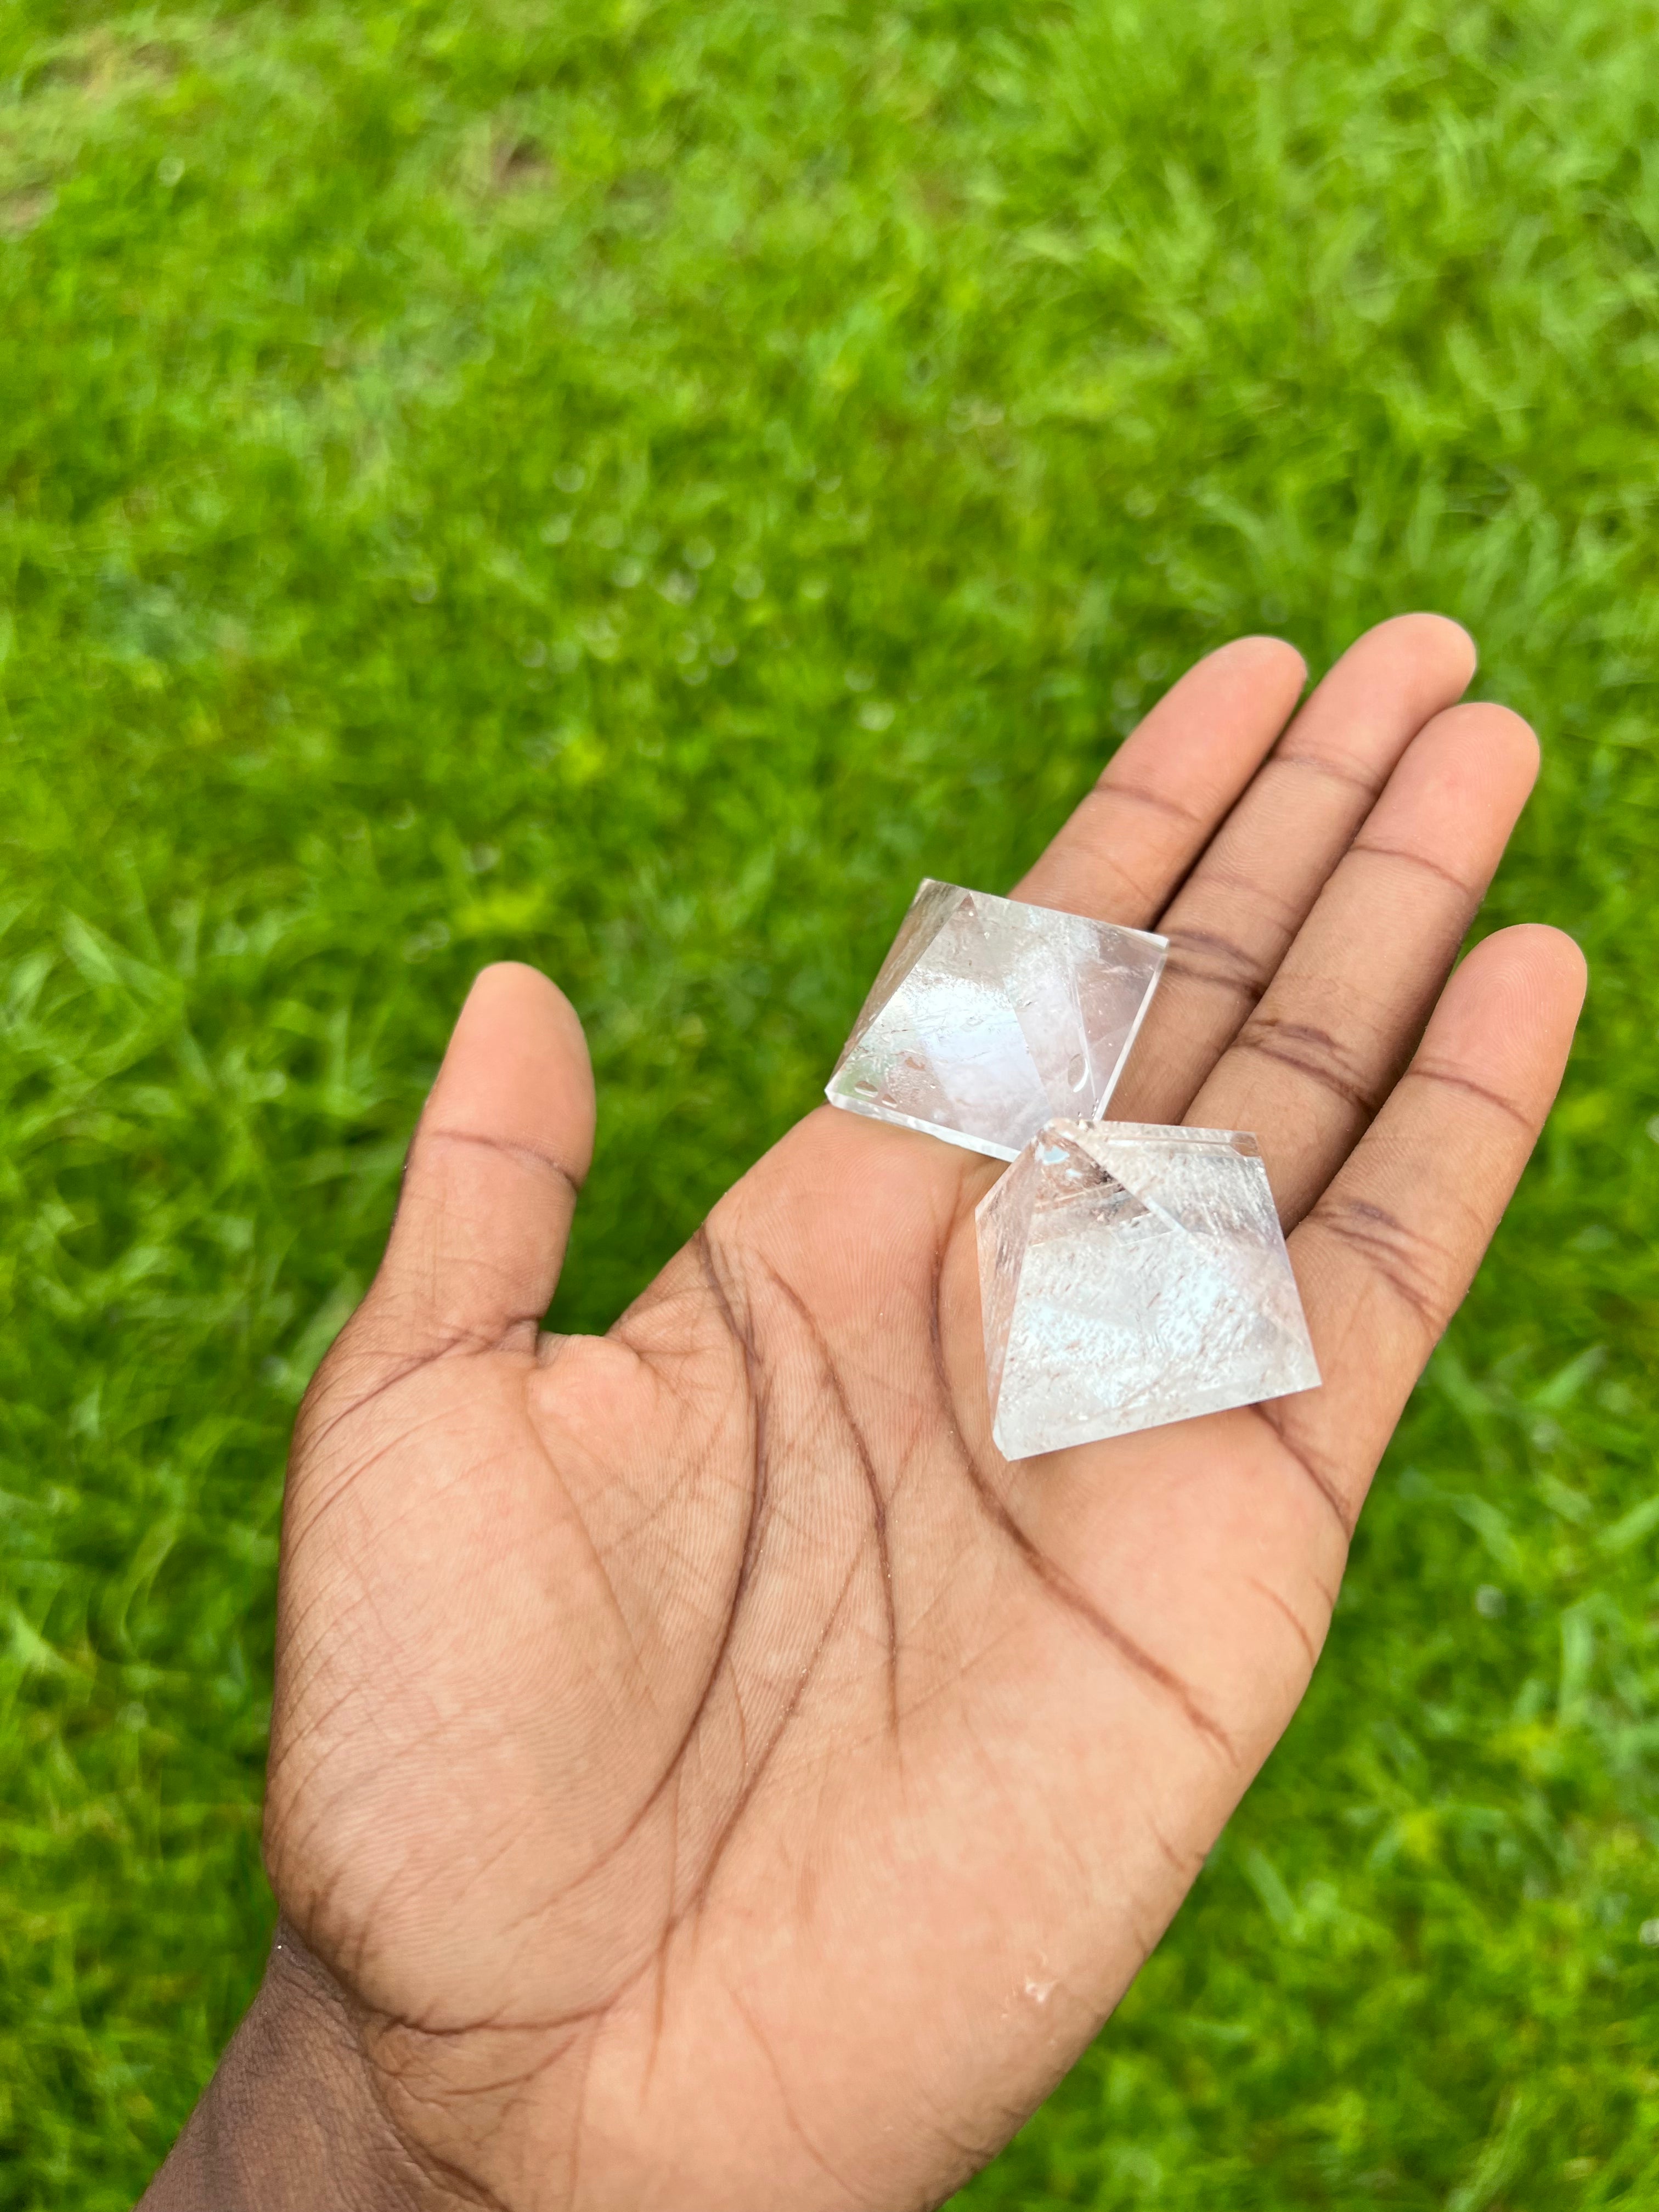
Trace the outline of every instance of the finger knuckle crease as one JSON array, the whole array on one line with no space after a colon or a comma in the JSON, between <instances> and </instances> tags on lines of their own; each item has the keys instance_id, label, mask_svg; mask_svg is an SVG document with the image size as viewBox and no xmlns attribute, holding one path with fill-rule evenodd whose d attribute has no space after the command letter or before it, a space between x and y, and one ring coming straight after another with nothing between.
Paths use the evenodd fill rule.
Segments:
<instances>
[{"instance_id":1,"label":"finger knuckle crease","mask_svg":"<svg viewBox=\"0 0 1659 2212\"><path fill-rule=\"evenodd\" d=\"M1249 1024L1238 1041L1240 1048L1269 1058L1299 1073L1366 1117L1375 1113L1377 1103L1376 1091L1352 1054L1332 1033L1320 1025L1271 1014L1260 1014Z\"/></svg>"},{"instance_id":2,"label":"finger knuckle crease","mask_svg":"<svg viewBox=\"0 0 1659 2212\"><path fill-rule=\"evenodd\" d=\"M1268 975L1265 962L1234 940L1215 932L1176 927L1165 929L1170 943L1167 969L1172 976L1231 991L1255 1003L1265 988Z\"/></svg>"},{"instance_id":3,"label":"finger knuckle crease","mask_svg":"<svg viewBox=\"0 0 1659 2212\"><path fill-rule=\"evenodd\" d=\"M1407 1072L1408 1079L1425 1082L1456 1091L1493 1107L1525 1132L1529 1139L1535 1133L1535 1122L1517 1103L1499 1091L1457 1070L1437 1063L1420 1060Z\"/></svg>"},{"instance_id":4,"label":"finger knuckle crease","mask_svg":"<svg viewBox=\"0 0 1659 2212\"><path fill-rule=\"evenodd\" d=\"M1423 872L1450 887L1464 902L1474 901L1480 895L1477 888L1425 854L1362 839L1356 841L1350 849L1354 854L1386 860Z\"/></svg>"},{"instance_id":5,"label":"finger knuckle crease","mask_svg":"<svg viewBox=\"0 0 1659 2212\"><path fill-rule=\"evenodd\" d=\"M1368 799L1375 799L1382 789L1382 781L1351 763L1315 751L1279 752L1275 757L1278 765L1314 775L1362 793Z\"/></svg>"},{"instance_id":6,"label":"finger knuckle crease","mask_svg":"<svg viewBox=\"0 0 1659 2212\"><path fill-rule=\"evenodd\" d=\"M1378 1278L1388 1285L1431 1336L1438 1337L1443 1322L1438 1287L1445 1271L1445 1255L1431 1238L1404 1224L1395 1213L1371 1202L1352 1199L1326 1202L1316 1210L1316 1217L1328 1231L1355 1252Z\"/></svg>"},{"instance_id":7,"label":"finger knuckle crease","mask_svg":"<svg viewBox=\"0 0 1659 2212\"><path fill-rule=\"evenodd\" d=\"M1201 830L1206 826L1203 817L1194 810L1174 798L1113 776L1109 769L1096 787L1093 796L1126 801L1164 815L1192 830Z\"/></svg>"}]
</instances>

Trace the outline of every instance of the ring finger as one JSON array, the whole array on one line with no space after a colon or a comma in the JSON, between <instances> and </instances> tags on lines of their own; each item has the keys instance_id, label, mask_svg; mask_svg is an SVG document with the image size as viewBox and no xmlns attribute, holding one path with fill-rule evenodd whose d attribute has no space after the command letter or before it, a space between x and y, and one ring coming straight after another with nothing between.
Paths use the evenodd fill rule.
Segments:
<instances>
[{"instance_id":1,"label":"ring finger","mask_svg":"<svg viewBox=\"0 0 1659 2212\"><path fill-rule=\"evenodd\" d=\"M1249 1017L1397 763L1427 723L1461 696L1474 669L1474 650L1466 631L1442 617L1415 613L1390 619L1364 635L1339 659L1308 700L1155 926L1171 939L1168 964L1135 1056L1111 1105L1113 1118L1160 1122L1179 1121L1219 1056Z\"/></svg>"}]
</instances>

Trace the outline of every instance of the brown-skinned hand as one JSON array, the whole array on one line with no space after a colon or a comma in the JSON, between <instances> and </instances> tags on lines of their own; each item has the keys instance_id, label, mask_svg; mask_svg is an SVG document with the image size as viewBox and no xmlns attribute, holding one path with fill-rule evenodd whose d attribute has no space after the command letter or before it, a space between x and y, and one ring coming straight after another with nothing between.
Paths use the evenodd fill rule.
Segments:
<instances>
[{"instance_id":1,"label":"brown-skinned hand","mask_svg":"<svg viewBox=\"0 0 1659 2212\"><path fill-rule=\"evenodd\" d=\"M539 974L502 965L478 978L418 1127L384 1266L313 1382L297 1425L284 1522L265 1854L283 1917L267 1984L147 2205L490 2207L519 2212L894 2212L936 2204L1002 2143L1091 2039L1171 1918L1218 1831L1298 1704L1323 1640L1360 1504L1409 1391L1480 1261L1557 1089L1583 986L1577 950L1549 929L1504 930L1447 975L1536 772L1534 739L1505 708L1459 704L1474 649L1452 623L1408 616L1362 637L1291 719L1304 672L1288 645L1242 640L1193 669L1127 742L1016 895L1168 934L1169 969L1111 1113L1258 1133L1326 1380L1317 1391L1010 1466L988 1436L972 1211L999 1166L933 1139L819 1107L733 1186L690 1244L603 1339L542 1332L594 1133L592 1081L576 1017Z\"/></svg>"}]
</instances>

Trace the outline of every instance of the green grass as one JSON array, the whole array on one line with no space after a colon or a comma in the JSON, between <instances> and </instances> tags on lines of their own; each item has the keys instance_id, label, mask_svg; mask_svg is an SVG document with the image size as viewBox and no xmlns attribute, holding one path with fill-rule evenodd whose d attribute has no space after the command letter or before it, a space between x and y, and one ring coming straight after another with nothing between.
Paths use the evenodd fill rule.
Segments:
<instances>
[{"instance_id":1,"label":"green grass","mask_svg":"<svg viewBox=\"0 0 1659 2212\"><path fill-rule=\"evenodd\" d=\"M814 1091L917 875L998 884L1034 852L1149 698L1193 655L1241 629L1279 629L1322 666L1360 625L1413 604L1458 615L1482 641L1480 690L1537 721L1547 768L1486 917L1560 921L1590 953L1593 994L1564 1101L1490 1263L1408 1413L1362 1531L1328 1651L1309 1703L1113 2027L963 2206L1211 2212L1382 2204L1471 2212L1659 2203L1659 1427L1644 1372L1659 1322L1659 767L1653 727L1659 596L1659 8L1655 0L436 0L400 6L201 4L143 15L10 0L0 33L0 2208L125 2205L172 2136L256 1979L270 1914L256 1848L284 1434L303 1382L374 1261L410 1124L471 971L507 952L544 964L587 1020L600 1084L601 1147L556 1312L600 1328Z\"/></svg>"}]
</instances>

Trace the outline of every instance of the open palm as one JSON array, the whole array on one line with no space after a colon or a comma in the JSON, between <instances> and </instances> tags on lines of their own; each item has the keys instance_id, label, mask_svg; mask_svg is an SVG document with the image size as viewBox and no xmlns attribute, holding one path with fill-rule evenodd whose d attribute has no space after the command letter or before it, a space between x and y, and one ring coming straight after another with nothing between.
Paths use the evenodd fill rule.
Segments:
<instances>
[{"instance_id":1,"label":"open palm","mask_svg":"<svg viewBox=\"0 0 1659 2212\"><path fill-rule=\"evenodd\" d=\"M592 1131L592 1082L574 1016L533 970L496 968L475 987L416 1136L384 1268L317 1378L297 1431L285 1530L266 1848L290 1943L324 1976L416 2202L723 2212L933 2205L995 2150L1091 2038L1168 1923L1222 1824L1297 1704L1324 1636L1356 1514L1407 1394L1479 1261L1557 1086L1583 985L1576 949L1541 928L1488 939L1435 1000L1535 772L1533 737L1506 709L1456 705L1474 657L1453 624L1413 616L1361 639L1288 726L1303 668L1288 646L1244 640L1200 665L1127 742L1017 895L1169 934L1170 968L1113 1111L1259 1133L1326 1379L1319 1391L1010 1466L988 1436L972 1213L998 1165L921 1134L819 1108L752 1169L604 1340L541 1334Z\"/></svg>"}]
</instances>

